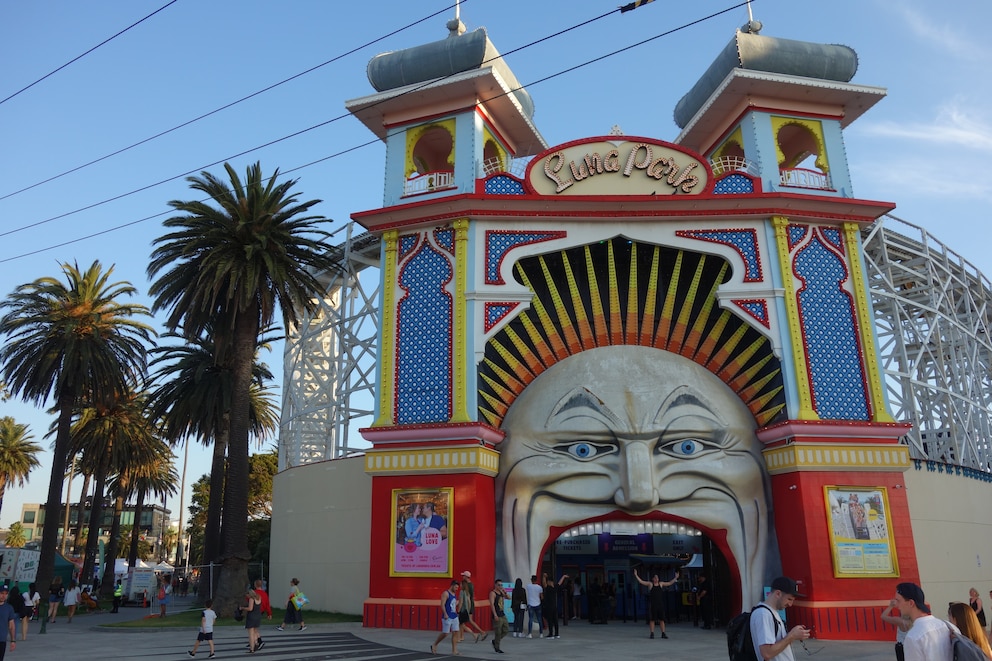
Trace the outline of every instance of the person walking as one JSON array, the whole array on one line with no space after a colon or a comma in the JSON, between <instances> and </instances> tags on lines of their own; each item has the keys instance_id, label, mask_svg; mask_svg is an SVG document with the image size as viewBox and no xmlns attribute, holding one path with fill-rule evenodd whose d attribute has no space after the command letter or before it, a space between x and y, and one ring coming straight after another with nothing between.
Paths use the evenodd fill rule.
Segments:
<instances>
[{"instance_id":1,"label":"person walking","mask_svg":"<svg viewBox=\"0 0 992 661\"><path fill-rule=\"evenodd\" d=\"M992 647L989 642L988 637L975 612L972 605L961 602L950 602L948 609L948 618L951 624L955 625L961 632L962 637L968 638L978 646L987 659L992 660Z\"/></svg>"},{"instance_id":2,"label":"person walking","mask_svg":"<svg viewBox=\"0 0 992 661\"><path fill-rule=\"evenodd\" d=\"M912 625L912 622L907 614L900 612L900 616L895 616L891 613L896 609L896 602L893 598L889 603L888 607L881 612L881 620L896 627L896 632L895 653L897 661L905 661L904 643L906 635Z\"/></svg>"},{"instance_id":3,"label":"person walking","mask_svg":"<svg viewBox=\"0 0 992 661\"><path fill-rule=\"evenodd\" d=\"M572 615L571 619L581 619L582 586L580 578L577 578L573 581L571 598L572 602Z\"/></svg>"},{"instance_id":4,"label":"person walking","mask_svg":"<svg viewBox=\"0 0 992 661\"><path fill-rule=\"evenodd\" d=\"M465 599L468 611L468 626L469 632L474 634L476 638L475 642L484 641L488 635L488 631L483 630L474 620L474 609L475 605L474 590L474 584L471 579L471 572L466 570L461 573L463 591L467 590L467 595Z\"/></svg>"},{"instance_id":5,"label":"person walking","mask_svg":"<svg viewBox=\"0 0 992 661\"><path fill-rule=\"evenodd\" d=\"M66 606L68 618L68 623L71 623L79 603L81 593L76 581L70 581L69 588L65 591L64 598L64 605Z\"/></svg>"},{"instance_id":6,"label":"person walking","mask_svg":"<svg viewBox=\"0 0 992 661\"><path fill-rule=\"evenodd\" d=\"M803 641L811 636L810 630L799 624L786 632L785 623L779 618L779 611L791 606L794 602L796 596L803 596L798 591L796 582L788 577L778 577L771 582L771 590L767 597L752 610L749 624L756 658L768 661L794 661L791 643L796 640Z\"/></svg>"},{"instance_id":7,"label":"person walking","mask_svg":"<svg viewBox=\"0 0 992 661\"><path fill-rule=\"evenodd\" d=\"M38 610L41 603L41 596L37 589L36 583L29 583L28 595L25 600L27 605L29 605L31 610L31 615L30 619L37 620L40 616Z\"/></svg>"},{"instance_id":8,"label":"person walking","mask_svg":"<svg viewBox=\"0 0 992 661\"><path fill-rule=\"evenodd\" d=\"M969 604L975 613L979 623L983 629L987 626L986 613L985 615L983 604L978 592L973 586L969 591Z\"/></svg>"},{"instance_id":9,"label":"person walking","mask_svg":"<svg viewBox=\"0 0 992 661\"><path fill-rule=\"evenodd\" d=\"M18 617L13 608L7 601L9 594L9 585L5 584L0 585L0 661L4 658L6 651L6 643L9 638L11 652L16 651L15 623Z\"/></svg>"},{"instance_id":10,"label":"person walking","mask_svg":"<svg viewBox=\"0 0 992 661\"><path fill-rule=\"evenodd\" d=\"M665 622L665 599L664 588L675 584L679 578L680 574L677 570L672 580L665 582L660 581L658 574L653 574L650 582L641 579L635 568L633 573L637 581L642 585L649 588L648 598L649 604L649 615L648 620L650 633L648 638L655 639L655 625L658 624L661 638L668 639Z\"/></svg>"},{"instance_id":11,"label":"person walking","mask_svg":"<svg viewBox=\"0 0 992 661\"><path fill-rule=\"evenodd\" d=\"M523 627L525 616L527 613L527 594L522 582L522 578L516 578L511 597L511 609L513 613L513 637L523 637Z\"/></svg>"},{"instance_id":12,"label":"person walking","mask_svg":"<svg viewBox=\"0 0 992 661\"><path fill-rule=\"evenodd\" d=\"M49 588L48 607L48 617L49 623L55 623L59 605L65 593L65 589L62 584L62 576L56 576L51 584Z\"/></svg>"},{"instance_id":13,"label":"person walking","mask_svg":"<svg viewBox=\"0 0 992 661\"><path fill-rule=\"evenodd\" d=\"M926 603L923 589L914 583L904 582L897 585L894 598L895 604L901 613L908 614L913 624L905 636L904 647L906 661L953 661L953 644L947 630L949 626L958 633L957 628L942 621L932 615L930 608Z\"/></svg>"},{"instance_id":14,"label":"person walking","mask_svg":"<svg viewBox=\"0 0 992 661\"><path fill-rule=\"evenodd\" d=\"M261 622L261 600L257 593L250 587L245 594L246 604L240 608L244 612L245 626L248 636L248 653L253 653L258 651L258 639L259 629Z\"/></svg>"},{"instance_id":15,"label":"person walking","mask_svg":"<svg viewBox=\"0 0 992 661\"><path fill-rule=\"evenodd\" d=\"M283 631L287 625L293 626L298 624L298 631L303 631L307 628L304 621L302 596L303 594L299 587L299 579L295 577L291 579L291 592L288 599L283 622L276 630Z\"/></svg>"},{"instance_id":16,"label":"person walking","mask_svg":"<svg viewBox=\"0 0 992 661\"><path fill-rule=\"evenodd\" d=\"M506 615L504 609L504 603L507 595L500 579L495 579L493 588L489 594L489 602L492 614L494 639L491 642L496 653L503 653L500 642L509 633L509 627Z\"/></svg>"},{"instance_id":17,"label":"person walking","mask_svg":"<svg viewBox=\"0 0 992 661\"><path fill-rule=\"evenodd\" d=\"M532 575L531 579L531 583L526 586L527 604L529 617L527 638L533 638L532 631L534 622L538 623L539 637L543 637L543 630L541 621L542 617L541 607L543 599L543 590L536 575Z\"/></svg>"},{"instance_id":18,"label":"person walking","mask_svg":"<svg viewBox=\"0 0 992 661\"><path fill-rule=\"evenodd\" d=\"M547 639L556 639L560 638L559 631L558 612L557 597L558 587L550 576L544 573L544 585L542 603L542 612L544 620L547 622ZM566 576L564 574L561 580L563 581Z\"/></svg>"},{"instance_id":19,"label":"person walking","mask_svg":"<svg viewBox=\"0 0 992 661\"><path fill-rule=\"evenodd\" d=\"M440 633L430 648L431 654L437 654L437 646L450 634L452 638L452 656L459 655L457 648L459 627L459 622L457 606L458 600L457 590L459 583L455 580L451 580L449 587L441 596L441 608L442 620Z\"/></svg>"},{"instance_id":20,"label":"person walking","mask_svg":"<svg viewBox=\"0 0 992 661\"><path fill-rule=\"evenodd\" d=\"M215 658L215 648L213 638L214 623L217 618L216 612L212 610L213 600L208 598L204 604L205 608L201 613L201 621L196 641L192 650L187 651L187 655L194 658L201 642L207 641L210 651L208 658Z\"/></svg>"},{"instance_id":21,"label":"person walking","mask_svg":"<svg viewBox=\"0 0 992 661\"><path fill-rule=\"evenodd\" d=\"M264 583L262 579L256 579L254 582L254 589L260 600L260 615L265 616L267 620L272 620L272 610L270 598L267 592L263 589ZM259 627L257 639L257 649L260 650L266 645L261 636Z\"/></svg>"},{"instance_id":22,"label":"person walking","mask_svg":"<svg viewBox=\"0 0 992 661\"><path fill-rule=\"evenodd\" d=\"M123 589L122 580L118 579L115 585L113 595L113 604L112 613L118 613L123 597Z\"/></svg>"},{"instance_id":23,"label":"person walking","mask_svg":"<svg viewBox=\"0 0 992 661\"><path fill-rule=\"evenodd\" d=\"M21 641L26 639L28 624L32 610L24 594L23 596L15 583L10 590L8 602L14 610L17 617L21 624ZM17 628L15 624L15 633Z\"/></svg>"}]
</instances>

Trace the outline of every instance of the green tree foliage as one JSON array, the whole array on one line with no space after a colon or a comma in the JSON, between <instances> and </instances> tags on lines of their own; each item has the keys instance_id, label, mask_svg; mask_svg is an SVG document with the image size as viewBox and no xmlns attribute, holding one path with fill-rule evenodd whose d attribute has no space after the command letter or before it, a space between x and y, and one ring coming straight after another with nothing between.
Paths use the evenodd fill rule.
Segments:
<instances>
[{"instance_id":1,"label":"green tree foliage","mask_svg":"<svg viewBox=\"0 0 992 661\"><path fill-rule=\"evenodd\" d=\"M27 481L29 472L40 465L37 455L42 451L42 447L30 440L34 437L29 434L27 425L18 423L12 418L6 415L0 419L0 510L2 510L3 498L8 487L14 484L23 487Z\"/></svg>"},{"instance_id":2,"label":"green tree foliage","mask_svg":"<svg viewBox=\"0 0 992 661\"><path fill-rule=\"evenodd\" d=\"M6 546L12 548L22 548L27 542L24 529L21 523L19 521L11 524L5 542Z\"/></svg>"}]
</instances>

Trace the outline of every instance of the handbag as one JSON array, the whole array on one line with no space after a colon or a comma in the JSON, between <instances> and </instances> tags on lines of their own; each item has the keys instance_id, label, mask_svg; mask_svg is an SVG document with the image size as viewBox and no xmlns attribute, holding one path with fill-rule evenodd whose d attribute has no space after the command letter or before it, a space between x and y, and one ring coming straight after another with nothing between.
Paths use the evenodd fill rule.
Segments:
<instances>
[{"instance_id":1,"label":"handbag","mask_svg":"<svg viewBox=\"0 0 992 661\"><path fill-rule=\"evenodd\" d=\"M234 615L234 619L237 621L242 621L244 618L244 612L241 607L237 608Z\"/></svg>"},{"instance_id":2,"label":"handbag","mask_svg":"<svg viewBox=\"0 0 992 661\"><path fill-rule=\"evenodd\" d=\"M303 609L304 606L310 603L308 599L303 592L298 592L294 594L292 599L294 606L299 610Z\"/></svg>"}]
</instances>

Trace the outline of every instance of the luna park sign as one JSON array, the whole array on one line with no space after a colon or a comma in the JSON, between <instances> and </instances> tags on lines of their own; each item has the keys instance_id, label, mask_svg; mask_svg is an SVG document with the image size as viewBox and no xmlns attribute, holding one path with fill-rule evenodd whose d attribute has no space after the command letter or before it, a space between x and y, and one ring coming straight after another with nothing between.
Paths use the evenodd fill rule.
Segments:
<instances>
[{"instance_id":1,"label":"luna park sign","mask_svg":"<svg viewBox=\"0 0 992 661\"><path fill-rule=\"evenodd\" d=\"M566 144L546 151L533 160L529 166L527 180L536 193L546 195L696 195L708 190L711 178L709 166L696 156L672 144L640 138L618 141L607 138L592 138Z\"/></svg>"}]
</instances>

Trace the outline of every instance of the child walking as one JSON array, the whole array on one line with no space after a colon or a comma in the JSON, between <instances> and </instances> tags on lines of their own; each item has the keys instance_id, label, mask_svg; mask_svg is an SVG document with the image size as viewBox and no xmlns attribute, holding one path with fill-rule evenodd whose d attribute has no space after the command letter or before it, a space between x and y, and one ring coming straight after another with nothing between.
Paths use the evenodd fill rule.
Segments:
<instances>
[{"instance_id":1,"label":"child walking","mask_svg":"<svg viewBox=\"0 0 992 661\"><path fill-rule=\"evenodd\" d=\"M187 652L190 657L195 657L196 653L201 642L205 641L208 643L210 651L208 658L215 658L215 650L213 638L213 631L214 623L217 618L216 614L212 609L213 599L208 599L205 603L205 608L202 612L200 626L197 639L192 650Z\"/></svg>"}]
</instances>

